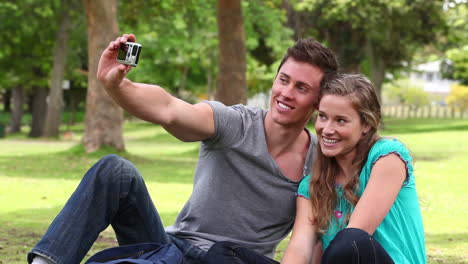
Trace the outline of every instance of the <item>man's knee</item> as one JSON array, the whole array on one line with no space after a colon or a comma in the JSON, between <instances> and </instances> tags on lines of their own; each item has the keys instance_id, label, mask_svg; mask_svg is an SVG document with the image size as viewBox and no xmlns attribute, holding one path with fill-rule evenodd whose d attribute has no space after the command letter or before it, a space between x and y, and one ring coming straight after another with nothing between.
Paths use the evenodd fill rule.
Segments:
<instances>
[{"instance_id":1,"label":"man's knee","mask_svg":"<svg viewBox=\"0 0 468 264\"><path fill-rule=\"evenodd\" d=\"M97 163L98 164L99 164L102 166L106 166L115 167L120 165L123 163L130 162L118 155L114 154L108 154L100 159Z\"/></svg>"},{"instance_id":2,"label":"man's knee","mask_svg":"<svg viewBox=\"0 0 468 264\"><path fill-rule=\"evenodd\" d=\"M117 180L128 179L141 178L140 174L136 168L131 162L120 156L113 154L109 154L100 159L91 169L94 173L90 173L95 176L96 180L103 184Z\"/></svg>"}]
</instances>

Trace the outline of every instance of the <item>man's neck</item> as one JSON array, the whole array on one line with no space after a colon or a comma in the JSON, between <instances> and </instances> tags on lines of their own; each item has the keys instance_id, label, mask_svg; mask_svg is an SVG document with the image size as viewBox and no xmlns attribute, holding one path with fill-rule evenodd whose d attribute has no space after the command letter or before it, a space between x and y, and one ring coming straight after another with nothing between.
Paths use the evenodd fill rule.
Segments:
<instances>
[{"instance_id":1,"label":"man's neck","mask_svg":"<svg viewBox=\"0 0 468 264\"><path fill-rule=\"evenodd\" d=\"M265 131L266 139L268 147L270 154L273 158L277 157L289 152L302 152L305 147L306 153L309 145L309 134L304 130L305 126L288 127L276 123L271 120L267 114L265 121Z\"/></svg>"}]
</instances>

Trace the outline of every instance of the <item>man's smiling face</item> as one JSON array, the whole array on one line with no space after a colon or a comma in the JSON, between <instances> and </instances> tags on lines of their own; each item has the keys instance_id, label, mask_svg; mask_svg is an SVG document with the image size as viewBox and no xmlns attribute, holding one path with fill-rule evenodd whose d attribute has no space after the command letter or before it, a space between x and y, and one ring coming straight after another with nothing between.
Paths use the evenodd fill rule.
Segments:
<instances>
[{"instance_id":1,"label":"man's smiling face","mask_svg":"<svg viewBox=\"0 0 468 264\"><path fill-rule=\"evenodd\" d=\"M315 110L320 88L320 83L324 74L321 69L313 65L306 63L296 61L289 57L279 70L272 87L271 104L270 109L272 118L275 123L286 126L304 126Z\"/></svg>"}]
</instances>

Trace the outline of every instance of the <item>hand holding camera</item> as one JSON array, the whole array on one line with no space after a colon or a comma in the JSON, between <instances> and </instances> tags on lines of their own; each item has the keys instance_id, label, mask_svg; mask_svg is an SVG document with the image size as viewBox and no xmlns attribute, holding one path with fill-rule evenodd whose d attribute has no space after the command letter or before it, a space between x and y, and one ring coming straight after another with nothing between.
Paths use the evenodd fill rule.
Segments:
<instances>
[{"instance_id":1,"label":"hand holding camera","mask_svg":"<svg viewBox=\"0 0 468 264\"><path fill-rule=\"evenodd\" d=\"M103 52L100 59L97 71L98 80L107 87L115 87L119 86L132 67L137 66L139 57L141 50L141 45L136 42L136 37L132 34L124 34L109 43L108 47Z\"/></svg>"}]
</instances>

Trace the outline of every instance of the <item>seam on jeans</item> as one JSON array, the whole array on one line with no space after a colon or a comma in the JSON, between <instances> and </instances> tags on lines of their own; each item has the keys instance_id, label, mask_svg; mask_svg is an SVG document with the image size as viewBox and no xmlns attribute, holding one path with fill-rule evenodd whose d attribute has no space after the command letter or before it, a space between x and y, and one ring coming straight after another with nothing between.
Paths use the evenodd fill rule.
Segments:
<instances>
[{"instance_id":1,"label":"seam on jeans","mask_svg":"<svg viewBox=\"0 0 468 264\"><path fill-rule=\"evenodd\" d=\"M190 252L191 252L194 245L191 245L190 243L190 245L185 251L183 255L183 257L186 257L189 253Z\"/></svg>"},{"instance_id":2,"label":"seam on jeans","mask_svg":"<svg viewBox=\"0 0 468 264\"><path fill-rule=\"evenodd\" d=\"M40 249L34 249L30 252L34 254L49 259L47 260L51 260L53 263L60 264L64 264L63 262L54 256Z\"/></svg>"},{"instance_id":3,"label":"seam on jeans","mask_svg":"<svg viewBox=\"0 0 468 264\"><path fill-rule=\"evenodd\" d=\"M369 239L371 243L374 255L374 263L377 263L377 258L376 249L374 244L373 239L372 237L369 237Z\"/></svg>"},{"instance_id":4,"label":"seam on jeans","mask_svg":"<svg viewBox=\"0 0 468 264\"><path fill-rule=\"evenodd\" d=\"M202 249L195 245L191 244L190 245L185 251L183 256L185 259L186 255L189 259L198 260L202 258L201 254L203 254ZM197 254L192 254L194 252ZM187 255L190 253L192 255Z\"/></svg>"},{"instance_id":5,"label":"seam on jeans","mask_svg":"<svg viewBox=\"0 0 468 264\"><path fill-rule=\"evenodd\" d=\"M354 239L352 244L355 250L357 255L357 260L359 264L360 261L360 256L356 241Z\"/></svg>"}]
</instances>

